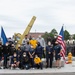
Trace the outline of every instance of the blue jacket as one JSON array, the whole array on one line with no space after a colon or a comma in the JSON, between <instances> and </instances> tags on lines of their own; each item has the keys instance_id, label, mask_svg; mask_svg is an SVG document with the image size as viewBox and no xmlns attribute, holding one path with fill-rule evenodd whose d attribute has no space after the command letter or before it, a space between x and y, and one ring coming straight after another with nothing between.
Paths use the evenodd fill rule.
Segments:
<instances>
[{"instance_id":1,"label":"blue jacket","mask_svg":"<svg viewBox=\"0 0 75 75\"><path fill-rule=\"evenodd\" d=\"M51 46L46 46L46 57L51 56L49 55L53 55L53 47ZM50 51L51 54L49 54Z\"/></svg>"},{"instance_id":2,"label":"blue jacket","mask_svg":"<svg viewBox=\"0 0 75 75\"><path fill-rule=\"evenodd\" d=\"M37 46L36 49L35 53L38 54L43 54L43 50L42 46Z\"/></svg>"}]
</instances>

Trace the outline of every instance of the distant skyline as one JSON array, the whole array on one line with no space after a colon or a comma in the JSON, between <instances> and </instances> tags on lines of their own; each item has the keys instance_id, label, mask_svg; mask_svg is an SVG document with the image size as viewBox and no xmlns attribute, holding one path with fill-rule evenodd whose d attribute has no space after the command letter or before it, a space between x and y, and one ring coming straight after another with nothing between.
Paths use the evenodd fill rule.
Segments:
<instances>
[{"instance_id":1,"label":"distant skyline","mask_svg":"<svg viewBox=\"0 0 75 75\"><path fill-rule=\"evenodd\" d=\"M0 0L0 26L3 26L5 32L7 37L11 37L14 33L20 33L22 34L29 23L32 17L35 16L36 16L36 19L33 26L31 30L31 32L47 32L45 31L49 32L54 28L56 29L58 33L59 33L62 26L64 23L64 29L68 30L71 33L69 34L74 34L75 32L75 0Z\"/></svg>"}]
</instances>

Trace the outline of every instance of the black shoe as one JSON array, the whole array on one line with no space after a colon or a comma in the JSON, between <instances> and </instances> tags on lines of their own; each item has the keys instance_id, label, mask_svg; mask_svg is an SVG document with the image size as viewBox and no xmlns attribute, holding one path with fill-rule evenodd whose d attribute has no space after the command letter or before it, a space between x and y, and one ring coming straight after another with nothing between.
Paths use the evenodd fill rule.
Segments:
<instances>
[{"instance_id":1,"label":"black shoe","mask_svg":"<svg viewBox=\"0 0 75 75\"><path fill-rule=\"evenodd\" d=\"M2 68L5 69L5 67Z\"/></svg>"},{"instance_id":2,"label":"black shoe","mask_svg":"<svg viewBox=\"0 0 75 75\"><path fill-rule=\"evenodd\" d=\"M49 67L52 68L52 66Z\"/></svg>"},{"instance_id":3,"label":"black shoe","mask_svg":"<svg viewBox=\"0 0 75 75\"><path fill-rule=\"evenodd\" d=\"M39 69L39 67L36 68Z\"/></svg>"},{"instance_id":4,"label":"black shoe","mask_svg":"<svg viewBox=\"0 0 75 75\"><path fill-rule=\"evenodd\" d=\"M48 66L45 67L48 68Z\"/></svg>"},{"instance_id":5,"label":"black shoe","mask_svg":"<svg viewBox=\"0 0 75 75\"><path fill-rule=\"evenodd\" d=\"M41 66L41 71L43 69Z\"/></svg>"},{"instance_id":6,"label":"black shoe","mask_svg":"<svg viewBox=\"0 0 75 75\"><path fill-rule=\"evenodd\" d=\"M7 69L8 69L8 67L4 67Z\"/></svg>"}]
</instances>

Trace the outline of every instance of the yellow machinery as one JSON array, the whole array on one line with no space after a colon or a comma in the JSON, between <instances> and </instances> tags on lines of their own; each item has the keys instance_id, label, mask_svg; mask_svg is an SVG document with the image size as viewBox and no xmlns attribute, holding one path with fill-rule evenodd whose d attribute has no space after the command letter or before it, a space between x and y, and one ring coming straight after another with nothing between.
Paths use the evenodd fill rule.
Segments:
<instances>
[{"instance_id":1,"label":"yellow machinery","mask_svg":"<svg viewBox=\"0 0 75 75\"><path fill-rule=\"evenodd\" d=\"M28 35L32 27L34 22L36 19L36 17L34 15L31 20L26 29L22 35L20 33L16 33L15 32L14 37L17 42L16 47L17 50L19 44L20 46L22 43L22 41L25 37L25 35ZM15 38L18 37L18 40Z\"/></svg>"}]
</instances>

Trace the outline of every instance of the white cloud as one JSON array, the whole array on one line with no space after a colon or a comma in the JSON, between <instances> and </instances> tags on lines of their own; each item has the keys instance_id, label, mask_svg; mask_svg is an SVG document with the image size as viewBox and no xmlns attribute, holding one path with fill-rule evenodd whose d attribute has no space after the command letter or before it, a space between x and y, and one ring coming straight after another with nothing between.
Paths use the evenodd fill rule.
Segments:
<instances>
[{"instance_id":1,"label":"white cloud","mask_svg":"<svg viewBox=\"0 0 75 75\"><path fill-rule=\"evenodd\" d=\"M36 29L37 32L41 31L42 32L48 31L49 32L52 30L50 29L56 28L58 32L59 32L62 25L63 23L68 31L69 29L69 32L73 34L75 31L74 32L75 28L74 30L75 22L75 1L73 0L0 0L0 25L4 27L5 33L6 31L7 36L11 36L15 33L13 32L19 32L23 33L23 32L29 23L32 17L32 16L36 16L37 17L35 22L31 30L33 33ZM9 32L10 30L10 34Z\"/></svg>"}]
</instances>

